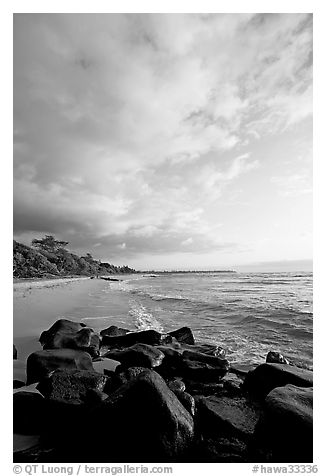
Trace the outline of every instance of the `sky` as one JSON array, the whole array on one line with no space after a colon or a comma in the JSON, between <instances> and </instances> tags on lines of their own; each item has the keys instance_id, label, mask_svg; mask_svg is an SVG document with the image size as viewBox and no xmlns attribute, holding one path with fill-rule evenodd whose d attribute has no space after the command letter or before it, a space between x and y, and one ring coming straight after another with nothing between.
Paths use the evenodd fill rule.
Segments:
<instances>
[{"instance_id":1,"label":"sky","mask_svg":"<svg viewBox=\"0 0 326 476\"><path fill-rule=\"evenodd\" d=\"M117 264L127 264L138 269L215 269L254 266L263 267L272 262L280 268L310 266L312 257L312 14L14 14L14 238L29 245L33 238L50 234L69 242L68 248L80 254L91 252L94 257Z\"/></svg>"}]
</instances>

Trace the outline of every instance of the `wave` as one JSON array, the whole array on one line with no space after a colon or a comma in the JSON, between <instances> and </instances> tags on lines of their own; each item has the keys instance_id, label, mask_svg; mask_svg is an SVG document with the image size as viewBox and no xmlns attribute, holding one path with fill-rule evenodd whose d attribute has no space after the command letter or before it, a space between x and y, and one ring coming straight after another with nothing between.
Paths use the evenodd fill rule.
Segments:
<instances>
[{"instance_id":1,"label":"wave","mask_svg":"<svg viewBox=\"0 0 326 476\"><path fill-rule=\"evenodd\" d=\"M134 323L137 329L142 331L143 330L147 330L151 329L160 332L164 332L163 327L159 322L153 315L153 314L146 309L143 305L139 303L134 300L130 301L130 306L129 315L134 318Z\"/></svg>"}]
</instances>

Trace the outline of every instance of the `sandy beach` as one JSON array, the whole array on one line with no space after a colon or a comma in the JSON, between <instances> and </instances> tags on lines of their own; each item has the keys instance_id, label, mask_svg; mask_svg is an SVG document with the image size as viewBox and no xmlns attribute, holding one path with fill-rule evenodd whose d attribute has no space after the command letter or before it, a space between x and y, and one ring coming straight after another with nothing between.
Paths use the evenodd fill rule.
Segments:
<instances>
[{"instance_id":1,"label":"sandy beach","mask_svg":"<svg viewBox=\"0 0 326 476\"><path fill-rule=\"evenodd\" d=\"M18 349L19 354L18 356L19 360L25 360L30 353L42 349L38 341L41 332L49 327L59 318L72 312L78 306L88 299L88 295L94 290L99 288L104 285L102 280L92 279L82 277L80 278L72 278L19 282L14 283L13 291L13 331L14 343Z\"/></svg>"}]
</instances>

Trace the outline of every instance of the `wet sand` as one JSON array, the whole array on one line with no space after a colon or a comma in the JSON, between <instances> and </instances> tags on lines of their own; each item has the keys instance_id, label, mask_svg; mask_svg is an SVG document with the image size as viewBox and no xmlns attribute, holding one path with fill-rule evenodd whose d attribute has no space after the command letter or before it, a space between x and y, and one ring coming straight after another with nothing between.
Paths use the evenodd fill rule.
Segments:
<instances>
[{"instance_id":1,"label":"wet sand","mask_svg":"<svg viewBox=\"0 0 326 476\"><path fill-rule=\"evenodd\" d=\"M20 282L14 283L13 300L13 331L14 343L18 350L18 360L25 360L30 353L37 350L42 350L38 340L41 333L48 328L58 319L70 313L86 299L91 292L103 287L103 281L99 279L79 278L66 278L60 279Z\"/></svg>"}]
</instances>

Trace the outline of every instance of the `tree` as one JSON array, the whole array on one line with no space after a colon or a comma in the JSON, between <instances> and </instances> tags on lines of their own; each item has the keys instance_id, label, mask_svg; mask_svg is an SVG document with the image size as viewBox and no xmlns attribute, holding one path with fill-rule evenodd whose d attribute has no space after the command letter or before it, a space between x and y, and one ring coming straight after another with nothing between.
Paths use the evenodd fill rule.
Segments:
<instances>
[{"instance_id":1,"label":"tree","mask_svg":"<svg viewBox=\"0 0 326 476\"><path fill-rule=\"evenodd\" d=\"M33 239L32 242L32 246L33 246L40 249L41 250L51 252L56 252L60 250L63 250L69 243L70 242L60 241L55 239L54 236L50 235L45 235L45 237L39 240L37 239Z\"/></svg>"}]
</instances>

